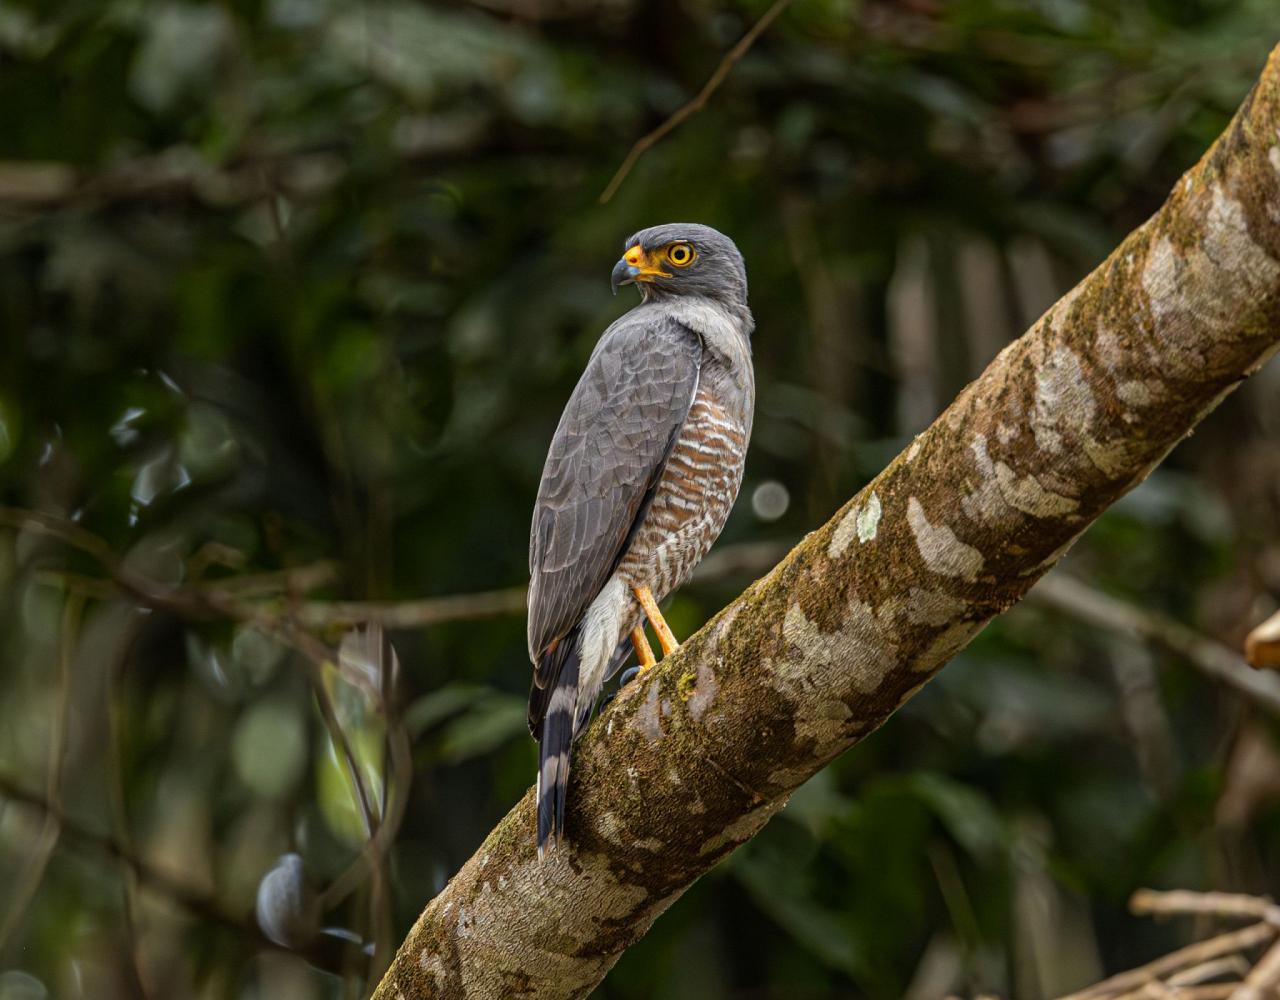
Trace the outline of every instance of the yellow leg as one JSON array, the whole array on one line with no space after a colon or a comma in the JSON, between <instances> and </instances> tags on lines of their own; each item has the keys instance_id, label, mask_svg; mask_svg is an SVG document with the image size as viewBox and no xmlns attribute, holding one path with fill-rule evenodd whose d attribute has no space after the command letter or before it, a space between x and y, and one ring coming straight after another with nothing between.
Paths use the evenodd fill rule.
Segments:
<instances>
[{"instance_id":1,"label":"yellow leg","mask_svg":"<svg viewBox=\"0 0 1280 1000\"><path fill-rule=\"evenodd\" d=\"M634 628L631 633L631 639L639 661L639 676L643 676L648 670L655 666L657 661L645 635L643 625Z\"/></svg>"},{"instance_id":2,"label":"yellow leg","mask_svg":"<svg viewBox=\"0 0 1280 1000\"><path fill-rule=\"evenodd\" d=\"M649 588L644 586L632 588L634 593L641 606L654 629L665 656L677 649L679 645L656 603Z\"/></svg>"}]
</instances>

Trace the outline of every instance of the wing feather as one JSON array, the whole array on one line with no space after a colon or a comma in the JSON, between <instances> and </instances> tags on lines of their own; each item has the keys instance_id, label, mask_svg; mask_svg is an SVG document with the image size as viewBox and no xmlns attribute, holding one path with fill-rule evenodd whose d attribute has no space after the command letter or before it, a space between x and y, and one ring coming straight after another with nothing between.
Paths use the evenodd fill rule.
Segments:
<instances>
[{"instance_id":1,"label":"wing feather","mask_svg":"<svg viewBox=\"0 0 1280 1000\"><path fill-rule=\"evenodd\" d=\"M651 308L638 307L611 326L601 339L567 405L550 446L535 507L531 529L528 640L537 686L545 686L552 678L539 676L537 667L548 647L576 625L618 564L658 480L696 392L703 346L695 333Z\"/></svg>"}]
</instances>

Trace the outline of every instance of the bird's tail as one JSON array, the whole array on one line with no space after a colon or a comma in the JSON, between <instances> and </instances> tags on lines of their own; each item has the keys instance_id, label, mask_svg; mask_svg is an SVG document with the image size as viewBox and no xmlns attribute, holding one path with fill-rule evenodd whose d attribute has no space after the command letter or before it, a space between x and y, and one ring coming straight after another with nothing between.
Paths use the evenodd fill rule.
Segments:
<instances>
[{"instance_id":1,"label":"bird's tail","mask_svg":"<svg viewBox=\"0 0 1280 1000\"><path fill-rule=\"evenodd\" d=\"M579 629L575 628L544 656L537 674L550 679L544 688L533 687L530 698L530 726L539 742L539 765L537 787L537 843L539 858L543 856L548 840L558 841L563 832L571 750L577 727L577 703L581 656Z\"/></svg>"}]
</instances>

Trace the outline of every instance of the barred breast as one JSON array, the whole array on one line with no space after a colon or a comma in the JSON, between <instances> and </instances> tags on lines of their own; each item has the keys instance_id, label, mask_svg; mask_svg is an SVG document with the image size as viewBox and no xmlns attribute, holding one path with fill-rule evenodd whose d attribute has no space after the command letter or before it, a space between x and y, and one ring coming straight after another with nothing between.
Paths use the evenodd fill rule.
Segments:
<instances>
[{"instance_id":1,"label":"barred breast","mask_svg":"<svg viewBox=\"0 0 1280 1000\"><path fill-rule=\"evenodd\" d=\"M710 549L725 524L741 485L752 415L732 400L742 398L742 392L725 392L727 373L715 365L705 371L688 415L670 455L646 515L617 571L629 586L648 586L658 601L680 586Z\"/></svg>"}]
</instances>

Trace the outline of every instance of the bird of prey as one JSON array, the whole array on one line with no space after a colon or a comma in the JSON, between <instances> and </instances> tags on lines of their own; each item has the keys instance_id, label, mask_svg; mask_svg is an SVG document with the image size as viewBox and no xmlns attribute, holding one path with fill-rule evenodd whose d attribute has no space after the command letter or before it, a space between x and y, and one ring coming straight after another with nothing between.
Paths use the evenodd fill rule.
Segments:
<instances>
[{"instance_id":1,"label":"bird of prey","mask_svg":"<svg viewBox=\"0 0 1280 1000\"><path fill-rule=\"evenodd\" d=\"M643 230L630 237L612 273L612 287L636 283L642 301L605 330L569 400L550 445L532 519L528 603L528 647L534 670L528 713L529 727L540 746L537 797L538 854L563 836L570 747L589 720L602 684L617 671L634 647L642 673L656 663L644 633L644 617L653 626L665 656L678 646L658 604L687 579L719 534L739 491L753 418L755 392L750 339L753 330L743 258L730 238L702 224L669 224Z\"/></svg>"}]
</instances>

